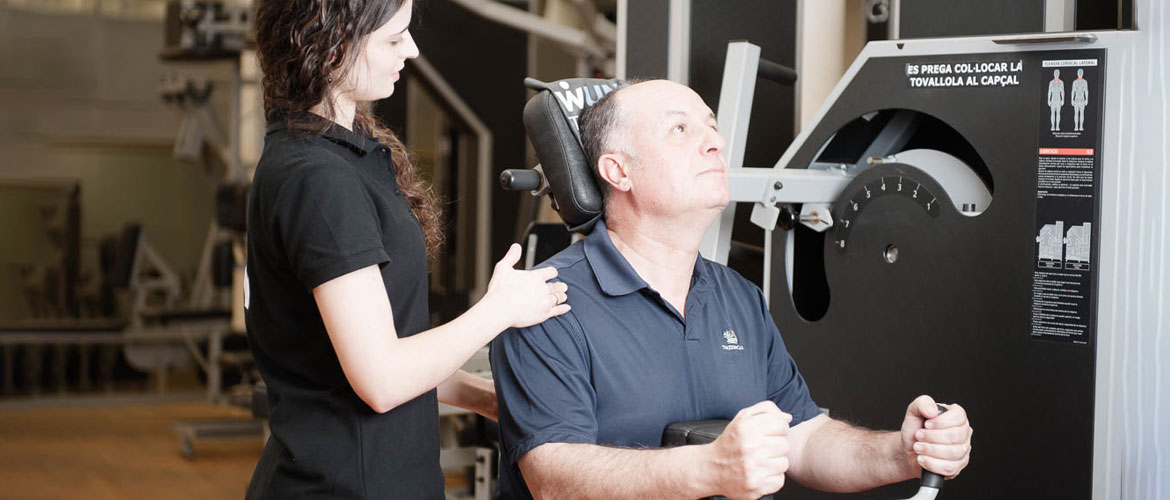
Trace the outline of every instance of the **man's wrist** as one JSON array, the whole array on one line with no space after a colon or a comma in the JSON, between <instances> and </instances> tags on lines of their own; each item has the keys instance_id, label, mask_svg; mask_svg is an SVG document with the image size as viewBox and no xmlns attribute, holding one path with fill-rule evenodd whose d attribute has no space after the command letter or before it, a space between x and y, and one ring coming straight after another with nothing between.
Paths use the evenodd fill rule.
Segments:
<instances>
[{"instance_id":1,"label":"man's wrist","mask_svg":"<svg viewBox=\"0 0 1170 500\"><path fill-rule=\"evenodd\" d=\"M684 476L688 491L692 493L694 497L704 497L713 496L721 493L721 481L718 461L715 457L715 448L713 443L697 445L689 445L676 448L685 457L681 461L684 466L681 470L687 471Z\"/></svg>"},{"instance_id":2,"label":"man's wrist","mask_svg":"<svg viewBox=\"0 0 1170 500\"><path fill-rule=\"evenodd\" d=\"M900 431L891 432L894 438L896 445L894 457L895 463L901 465L901 480L906 480L920 477L922 469L917 460L917 453L913 451L912 446L908 450L902 440Z\"/></svg>"}]
</instances>

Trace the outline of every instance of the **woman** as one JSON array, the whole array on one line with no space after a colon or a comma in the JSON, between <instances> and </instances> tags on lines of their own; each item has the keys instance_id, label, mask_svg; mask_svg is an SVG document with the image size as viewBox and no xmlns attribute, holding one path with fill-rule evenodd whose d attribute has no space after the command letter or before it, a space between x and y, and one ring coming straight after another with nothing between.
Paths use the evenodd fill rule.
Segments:
<instances>
[{"instance_id":1,"label":"woman","mask_svg":"<svg viewBox=\"0 0 1170 500\"><path fill-rule=\"evenodd\" d=\"M405 61L419 54L408 29L412 14L412 0L261 0L256 14L256 32L269 127L249 198L246 316L253 355L268 386L271 435L248 488L248 498L443 498L444 482L439 466L436 399L495 418L495 394L490 382L458 370L462 363L504 329L534 324L567 311L564 283L549 283L556 270L514 271L520 252L516 244L497 265L483 300L450 323L429 330L427 257L441 242L436 202L397 138L374 120L365 104L391 95Z\"/></svg>"}]
</instances>

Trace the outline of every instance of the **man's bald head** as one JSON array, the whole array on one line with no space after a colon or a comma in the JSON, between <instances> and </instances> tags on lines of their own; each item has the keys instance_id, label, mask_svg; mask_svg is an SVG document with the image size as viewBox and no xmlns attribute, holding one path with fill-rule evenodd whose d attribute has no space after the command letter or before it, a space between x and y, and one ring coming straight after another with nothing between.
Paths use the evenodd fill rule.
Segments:
<instances>
[{"instance_id":1,"label":"man's bald head","mask_svg":"<svg viewBox=\"0 0 1170 500\"><path fill-rule=\"evenodd\" d=\"M715 115L698 94L684 85L666 80L650 80L636 83L611 93L583 112L579 119L582 140L590 170L603 195L607 215L618 208L614 201L623 200L621 206L634 208L638 217L668 217L704 213L713 207L723 208L727 202L726 164L721 153L725 143L718 131ZM618 190L627 195L618 197Z\"/></svg>"},{"instance_id":2,"label":"man's bald head","mask_svg":"<svg viewBox=\"0 0 1170 500\"><path fill-rule=\"evenodd\" d=\"M690 89L678 83L667 80L630 79L626 81L627 85L608 93L593 105L584 109L578 119L579 129L585 157L593 178L602 192L603 200L608 200L610 192L609 185L601 178L597 170L598 162L602 155L620 152L636 162L636 155L629 140L633 118L625 109L625 102L630 101L639 102L639 94L652 93L662 90L667 87L681 87L693 93Z\"/></svg>"}]
</instances>

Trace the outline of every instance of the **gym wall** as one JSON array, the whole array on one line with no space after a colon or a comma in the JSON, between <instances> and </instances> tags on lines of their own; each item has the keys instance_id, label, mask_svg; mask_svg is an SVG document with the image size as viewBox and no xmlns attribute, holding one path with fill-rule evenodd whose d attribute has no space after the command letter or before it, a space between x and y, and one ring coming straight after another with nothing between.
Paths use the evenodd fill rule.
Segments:
<instances>
[{"instance_id":1,"label":"gym wall","mask_svg":"<svg viewBox=\"0 0 1170 500\"><path fill-rule=\"evenodd\" d=\"M117 19L86 14L40 13L9 7L0 10L0 179L67 179L81 182L81 271L98 280L97 242L132 221L140 221L152 244L181 276L193 275L213 209L213 185L203 166L174 160L170 153L179 125L179 111L166 107L155 90L160 78L174 67L161 64L156 55L163 42L162 24L155 19ZM0 227L7 242L0 246L0 320L27 317L27 308L21 288L18 266L49 263L43 253L27 247L45 239L43 221L7 212L0 213ZM229 67L206 62L194 69L225 86ZM228 104L223 92L215 95L217 111L225 117Z\"/></svg>"}]
</instances>

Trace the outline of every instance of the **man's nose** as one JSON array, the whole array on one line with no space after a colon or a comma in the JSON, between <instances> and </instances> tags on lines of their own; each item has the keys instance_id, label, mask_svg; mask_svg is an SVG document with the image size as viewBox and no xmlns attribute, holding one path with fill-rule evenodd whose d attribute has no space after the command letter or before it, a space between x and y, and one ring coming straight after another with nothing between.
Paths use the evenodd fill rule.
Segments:
<instances>
[{"instance_id":1,"label":"man's nose","mask_svg":"<svg viewBox=\"0 0 1170 500\"><path fill-rule=\"evenodd\" d=\"M707 136L704 143L704 152L707 154L721 154L722 150L726 148L726 141L720 132L713 129L709 129L710 131Z\"/></svg>"}]
</instances>

